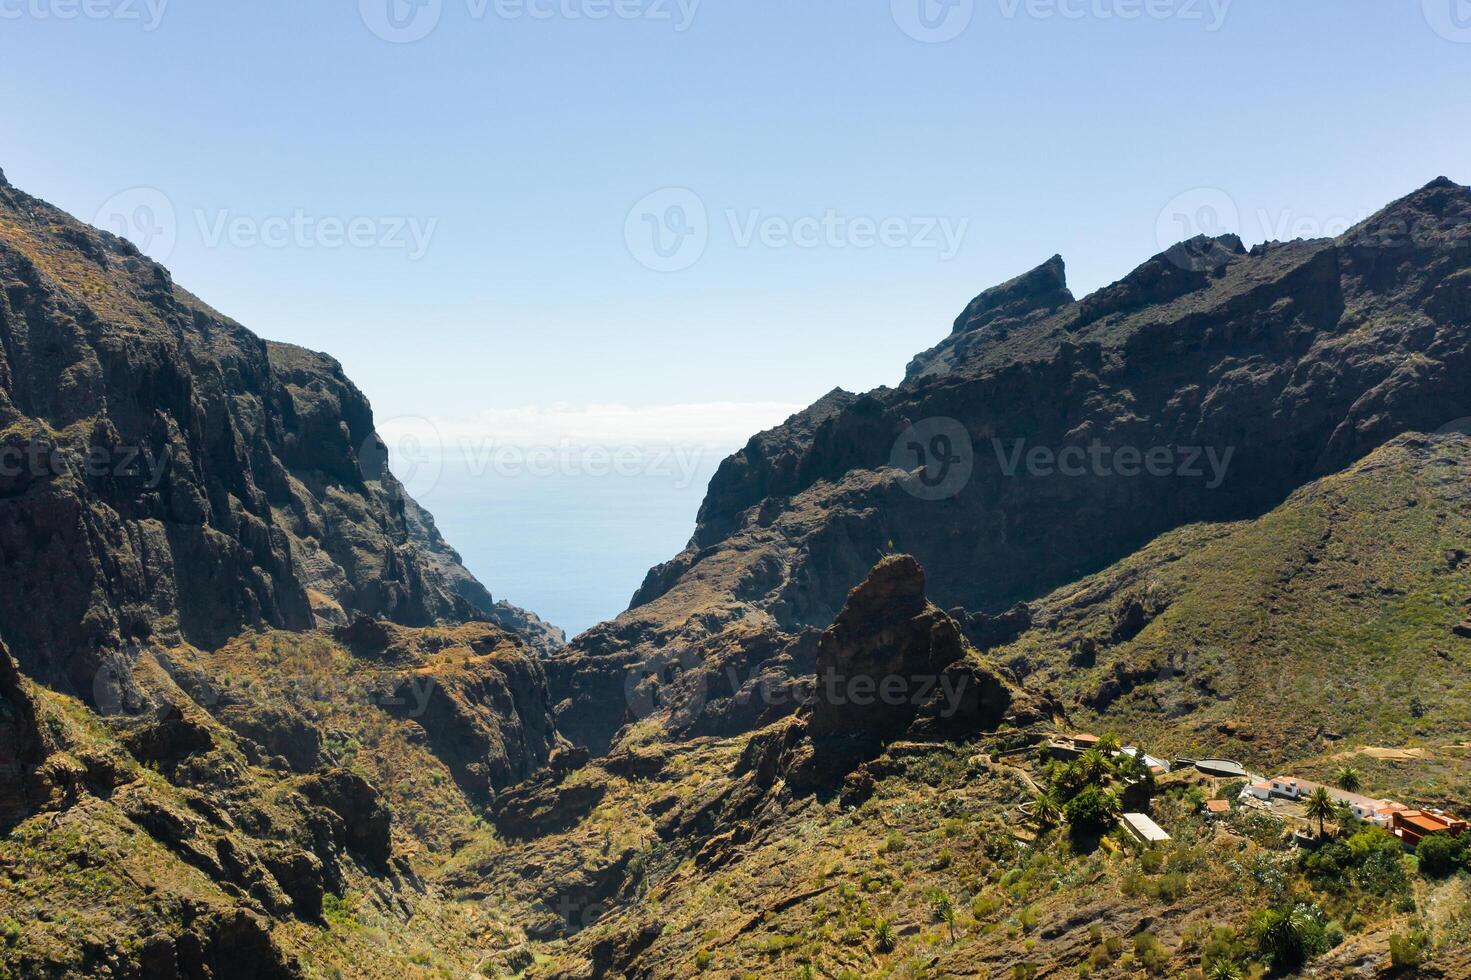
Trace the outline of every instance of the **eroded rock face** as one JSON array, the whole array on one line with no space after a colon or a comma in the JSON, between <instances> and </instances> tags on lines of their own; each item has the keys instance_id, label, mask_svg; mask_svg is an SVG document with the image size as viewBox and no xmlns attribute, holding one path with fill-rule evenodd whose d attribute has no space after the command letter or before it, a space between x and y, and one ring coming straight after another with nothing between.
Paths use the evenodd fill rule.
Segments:
<instances>
[{"instance_id":1,"label":"eroded rock face","mask_svg":"<svg viewBox=\"0 0 1471 980\"><path fill-rule=\"evenodd\" d=\"M533 617L495 605L389 471L368 403L331 357L264 341L175 285L167 272L123 240L88 227L8 185L0 185L0 554L0 623L25 673L92 701L101 673L111 671L109 696L132 697L130 648L141 643L186 641L209 648L253 625L297 629L345 621L360 613L415 625L483 619L537 626ZM536 642L550 649L555 632L536 626Z\"/></svg>"},{"instance_id":2,"label":"eroded rock face","mask_svg":"<svg viewBox=\"0 0 1471 980\"><path fill-rule=\"evenodd\" d=\"M978 617L977 641L1006 643L1028 627L1024 613L1005 613L1124 557L1166 530L1201 521L1229 521L1263 514L1311 480L1340 470L1404 431L1432 431L1471 412L1471 189L1441 178L1336 239L1265 244L1248 251L1233 238L1194 240L1157 255L1120 281L1076 302L1068 295L1059 258L975 299L942 343L915 358L902 384L861 395L835 392L725 460L713 480L689 548L651 572L628 612L579 636L549 669L555 697L581 718L577 738L595 749L607 745L628 717L623 711L579 712L580 705L621 705L626 678L661 659L684 662L729 646L719 638L741 628L788 636L829 624L879 555L910 553L927 569L930 598ZM940 489L916 481L916 445L959 465L926 464L923 475ZM1163 451L1152 471L1143 464L1153 450Z\"/></svg>"},{"instance_id":3,"label":"eroded rock face","mask_svg":"<svg viewBox=\"0 0 1471 980\"><path fill-rule=\"evenodd\" d=\"M939 683L943 670L966 657L967 645L955 621L925 600L925 573L911 556L895 556L881 561L851 593L842 612L819 641L816 666L817 684L808 730L812 738L869 738L880 744L903 734L925 704L940 696ZM1009 704L1009 697L998 704L997 721Z\"/></svg>"}]
</instances>

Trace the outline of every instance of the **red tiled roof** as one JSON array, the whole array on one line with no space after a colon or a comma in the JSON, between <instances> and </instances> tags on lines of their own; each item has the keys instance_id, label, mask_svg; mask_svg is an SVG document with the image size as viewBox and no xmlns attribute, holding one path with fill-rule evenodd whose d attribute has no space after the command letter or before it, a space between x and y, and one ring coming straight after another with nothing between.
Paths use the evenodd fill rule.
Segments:
<instances>
[{"instance_id":1,"label":"red tiled roof","mask_svg":"<svg viewBox=\"0 0 1471 980\"><path fill-rule=\"evenodd\" d=\"M1230 811L1230 803L1225 800L1208 800L1205 805L1207 810L1212 813L1225 813Z\"/></svg>"}]
</instances>

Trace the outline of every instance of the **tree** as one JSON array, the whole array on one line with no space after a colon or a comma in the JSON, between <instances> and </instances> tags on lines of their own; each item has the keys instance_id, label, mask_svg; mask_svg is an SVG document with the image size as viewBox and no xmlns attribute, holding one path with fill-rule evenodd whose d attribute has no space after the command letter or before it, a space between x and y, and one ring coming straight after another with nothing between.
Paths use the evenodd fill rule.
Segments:
<instances>
[{"instance_id":1,"label":"tree","mask_svg":"<svg viewBox=\"0 0 1471 980\"><path fill-rule=\"evenodd\" d=\"M1086 751L1077 762L1078 769L1086 784L1102 784L1113 774L1113 762L1098 749Z\"/></svg>"},{"instance_id":2,"label":"tree","mask_svg":"<svg viewBox=\"0 0 1471 980\"><path fill-rule=\"evenodd\" d=\"M1416 849L1420 872L1430 877L1441 878L1450 876L1465 866L1467 855L1466 843L1461 839L1445 834L1432 834L1422 839Z\"/></svg>"},{"instance_id":3,"label":"tree","mask_svg":"<svg viewBox=\"0 0 1471 980\"><path fill-rule=\"evenodd\" d=\"M1103 831L1109 828L1117 821L1122 809L1121 803L1117 795L1110 791L1096 786L1088 786L1065 805L1064 814L1069 822L1075 829Z\"/></svg>"},{"instance_id":4,"label":"tree","mask_svg":"<svg viewBox=\"0 0 1471 980\"><path fill-rule=\"evenodd\" d=\"M1358 792L1362 786L1362 781L1360 775L1356 769L1350 766L1344 766L1338 770L1335 776L1335 782L1337 786L1347 792Z\"/></svg>"},{"instance_id":5,"label":"tree","mask_svg":"<svg viewBox=\"0 0 1471 980\"><path fill-rule=\"evenodd\" d=\"M1326 836L1326 820L1336 815L1336 802L1327 790L1318 786L1306 800L1305 809L1307 816L1318 821L1320 838Z\"/></svg>"},{"instance_id":6,"label":"tree","mask_svg":"<svg viewBox=\"0 0 1471 980\"><path fill-rule=\"evenodd\" d=\"M955 927L956 919L956 914L953 901L949 894L936 888L930 895L931 904L937 917L946 923L949 930L951 944L954 945L957 940Z\"/></svg>"},{"instance_id":7,"label":"tree","mask_svg":"<svg viewBox=\"0 0 1471 980\"><path fill-rule=\"evenodd\" d=\"M1039 824L1045 827L1055 825L1061 817L1062 810L1055 798L1049 794L1039 794L1033 800L1033 815Z\"/></svg>"},{"instance_id":8,"label":"tree","mask_svg":"<svg viewBox=\"0 0 1471 980\"><path fill-rule=\"evenodd\" d=\"M1273 908L1260 911L1253 916L1250 930L1260 952L1271 959L1274 967L1280 971L1289 972L1298 969L1320 950L1322 926L1310 908L1300 905L1290 909Z\"/></svg>"},{"instance_id":9,"label":"tree","mask_svg":"<svg viewBox=\"0 0 1471 980\"><path fill-rule=\"evenodd\" d=\"M1117 734L1109 733L1101 737L1098 741L1096 747L1098 751L1107 757L1111 757L1119 752L1123 746L1120 738Z\"/></svg>"},{"instance_id":10,"label":"tree","mask_svg":"<svg viewBox=\"0 0 1471 980\"><path fill-rule=\"evenodd\" d=\"M1116 759L1115 767L1119 776L1127 781L1144 780L1150 775L1147 764L1143 761L1142 754L1131 755L1125 754Z\"/></svg>"}]
</instances>

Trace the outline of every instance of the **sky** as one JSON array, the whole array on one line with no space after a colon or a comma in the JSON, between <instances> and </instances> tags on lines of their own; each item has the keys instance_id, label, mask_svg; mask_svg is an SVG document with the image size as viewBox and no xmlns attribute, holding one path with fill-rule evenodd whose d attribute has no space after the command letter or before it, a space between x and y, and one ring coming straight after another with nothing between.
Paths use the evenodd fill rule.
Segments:
<instances>
[{"instance_id":1,"label":"sky","mask_svg":"<svg viewBox=\"0 0 1471 980\"><path fill-rule=\"evenodd\" d=\"M973 294L1062 253L1077 296L1108 284L1182 236L1233 229L1251 242L1334 233L1440 174L1471 183L1471 0L452 0L0 0L0 166L15 185L134 240L170 267L179 283L261 335L333 353L371 400L401 472L489 588L575 631L621 610L646 569L682 547L718 458L837 385L854 391L897 382L912 355L936 343Z\"/></svg>"}]
</instances>

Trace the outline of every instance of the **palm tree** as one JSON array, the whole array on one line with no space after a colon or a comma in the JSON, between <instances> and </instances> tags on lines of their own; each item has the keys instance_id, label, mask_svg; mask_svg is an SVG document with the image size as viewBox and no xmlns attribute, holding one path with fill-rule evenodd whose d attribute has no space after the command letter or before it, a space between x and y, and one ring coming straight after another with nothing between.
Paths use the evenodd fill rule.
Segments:
<instances>
[{"instance_id":1,"label":"palm tree","mask_svg":"<svg viewBox=\"0 0 1471 980\"><path fill-rule=\"evenodd\" d=\"M1121 749L1122 745L1120 737L1116 734L1109 733L1101 736L1096 744L1097 750L1105 755L1105 757L1111 757L1118 753Z\"/></svg>"},{"instance_id":2,"label":"palm tree","mask_svg":"<svg viewBox=\"0 0 1471 980\"><path fill-rule=\"evenodd\" d=\"M1109 758L1096 748L1083 754L1078 761L1078 767L1086 782L1092 784L1102 784L1113 771L1113 765Z\"/></svg>"},{"instance_id":3,"label":"palm tree","mask_svg":"<svg viewBox=\"0 0 1471 980\"><path fill-rule=\"evenodd\" d=\"M1040 794L1035 797L1033 802L1034 806L1033 815L1039 824L1045 827L1055 825L1061 817L1062 811L1060 806L1054 797L1049 794Z\"/></svg>"},{"instance_id":4,"label":"palm tree","mask_svg":"<svg viewBox=\"0 0 1471 980\"><path fill-rule=\"evenodd\" d=\"M1362 781L1360 775L1356 769L1350 766L1344 766L1338 770L1335 776L1335 782L1337 786L1347 792L1357 792L1362 786Z\"/></svg>"},{"instance_id":5,"label":"palm tree","mask_svg":"<svg viewBox=\"0 0 1471 980\"><path fill-rule=\"evenodd\" d=\"M1326 819L1336 816L1337 804L1326 788L1320 786L1306 799L1305 810L1309 819L1316 819L1319 824L1319 838L1324 837L1326 833Z\"/></svg>"},{"instance_id":6,"label":"palm tree","mask_svg":"<svg viewBox=\"0 0 1471 980\"><path fill-rule=\"evenodd\" d=\"M937 916L948 925L951 945L956 943L956 932L955 928L956 914L953 901L947 893L937 890L932 896L932 904Z\"/></svg>"},{"instance_id":7,"label":"palm tree","mask_svg":"<svg viewBox=\"0 0 1471 980\"><path fill-rule=\"evenodd\" d=\"M1251 931L1260 951L1271 957L1274 967L1280 971L1291 971L1301 965L1307 957L1306 939L1314 924L1310 914L1300 906L1292 909L1267 909L1255 916L1251 924Z\"/></svg>"}]
</instances>

